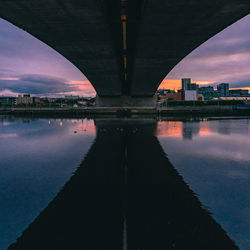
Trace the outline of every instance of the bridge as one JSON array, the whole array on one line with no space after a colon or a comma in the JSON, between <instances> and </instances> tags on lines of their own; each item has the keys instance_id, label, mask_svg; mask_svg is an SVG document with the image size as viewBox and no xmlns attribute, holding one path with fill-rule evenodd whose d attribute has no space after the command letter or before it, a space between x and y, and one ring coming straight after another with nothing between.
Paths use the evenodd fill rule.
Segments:
<instances>
[{"instance_id":1,"label":"bridge","mask_svg":"<svg viewBox=\"0 0 250 250\"><path fill-rule=\"evenodd\" d=\"M0 0L0 17L10 22L31 34L53 48L70 61L87 77L97 92L98 106L122 106L126 105L137 106L152 106L154 102L154 94L162 80L180 61L197 47L228 26L250 13L250 7L249 0L175 0L83 0L34 0L30 1L20 0Z\"/></svg>"}]
</instances>

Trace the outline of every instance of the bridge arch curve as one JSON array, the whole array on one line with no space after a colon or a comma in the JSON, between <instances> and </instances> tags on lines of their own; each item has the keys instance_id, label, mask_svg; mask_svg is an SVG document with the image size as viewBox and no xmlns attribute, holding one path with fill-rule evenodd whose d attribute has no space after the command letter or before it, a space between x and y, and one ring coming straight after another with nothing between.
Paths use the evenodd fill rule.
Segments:
<instances>
[{"instance_id":1,"label":"bridge arch curve","mask_svg":"<svg viewBox=\"0 0 250 250\"><path fill-rule=\"evenodd\" d=\"M124 96L146 98L152 97L163 79L184 57L211 37L238 20L250 13L249 0L233 0L189 1L179 0L174 2L166 0L144 0L136 1L122 0L121 2L113 0L88 0L84 1L66 0L51 1L47 0L41 1L37 0L27 3L27 1L12 1L0 0L0 17L23 29L56 50L76 66L91 82L99 96L109 98ZM124 80L124 71L127 75ZM130 98L127 102L131 102Z\"/></svg>"}]
</instances>

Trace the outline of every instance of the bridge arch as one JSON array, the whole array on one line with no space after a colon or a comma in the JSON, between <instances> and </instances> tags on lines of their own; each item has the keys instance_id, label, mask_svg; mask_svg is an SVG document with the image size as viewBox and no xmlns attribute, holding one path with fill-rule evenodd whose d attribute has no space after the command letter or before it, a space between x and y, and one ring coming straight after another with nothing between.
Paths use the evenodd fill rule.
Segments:
<instances>
[{"instance_id":1,"label":"bridge arch","mask_svg":"<svg viewBox=\"0 0 250 250\"><path fill-rule=\"evenodd\" d=\"M234 0L188 1L180 0L176 2L164 0L147 0L134 1L124 0L120 2L115 0L91 0L81 1L65 0L51 1L47 0L41 1L35 0L30 3L23 1L12 2L4 0L0 0L0 16L17 26L25 30L53 48L74 64L78 69L86 75L96 90L99 97L107 98L107 103L112 103L111 99L115 97L127 96L125 103L138 103L132 101L133 97L146 98L151 98L162 81L175 65L201 44L231 24L250 13L249 0ZM125 67L127 78L123 79Z\"/></svg>"}]
</instances>

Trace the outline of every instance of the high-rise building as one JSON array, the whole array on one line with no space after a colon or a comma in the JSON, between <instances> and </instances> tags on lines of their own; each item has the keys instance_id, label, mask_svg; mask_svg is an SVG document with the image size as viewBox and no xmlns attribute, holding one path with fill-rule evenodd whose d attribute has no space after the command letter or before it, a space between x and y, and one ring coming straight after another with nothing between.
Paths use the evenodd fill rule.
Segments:
<instances>
[{"instance_id":1,"label":"high-rise building","mask_svg":"<svg viewBox=\"0 0 250 250\"><path fill-rule=\"evenodd\" d=\"M17 104L33 104L33 98L28 94L24 94L23 96L19 95L18 96L17 100Z\"/></svg>"},{"instance_id":2,"label":"high-rise building","mask_svg":"<svg viewBox=\"0 0 250 250\"><path fill-rule=\"evenodd\" d=\"M16 102L17 98L15 97L4 96L0 96L0 104L5 105L12 105L16 104Z\"/></svg>"},{"instance_id":3,"label":"high-rise building","mask_svg":"<svg viewBox=\"0 0 250 250\"><path fill-rule=\"evenodd\" d=\"M182 89L183 91L188 90L190 90L191 80L190 78L183 78L182 81Z\"/></svg>"},{"instance_id":4,"label":"high-rise building","mask_svg":"<svg viewBox=\"0 0 250 250\"><path fill-rule=\"evenodd\" d=\"M204 100L210 100L214 98L214 97L218 97L218 93L214 91L214 90L213 86L208 86L204 87L200 87L198 91L200 95L201 93L204 97Z\"/></svg>"},{"instance_id":5,"label":"high-rise building","mask_svg":"<svg viewBox=\"0 0 250 250\"><path fill-rule=\"evenodd\" d=\"M184 93L184 97L186 101L197 101L198 99L198 95L196 90L185 90Z\"/></svg>"},{"instance_id":6,"label":"high-rise building","mask_svg":"<svg viewBox=\"0 0 250 250\"><path fill-rule=\"evenodd\" d=\"M209 93L214 92L214 90L213 86L207 86L205 87L200 87L199 89L199 93L203 93L201 94L205 93Z\"/></svg>"},{"instance_id":7,"label":"high-rise building","mask_svg":"<svg viewBox=\"0 0 250 250\"><path fill-rule=\"evenodd\" d=\"M199 89L199 85L195 83L191 83L190 86L190 90L198 90Z\"/></svg>"},{"instance_id":8,"label":"high-rise building","mask_svg":"<svg viewBox=\"0 0 250 250\"><path fill-rule=\"evenodd\" d=\"M222 83L218 85L217 86L217 91L221 97L225 97L229 96L229 83Z\"/></svg>"}]
</instances>

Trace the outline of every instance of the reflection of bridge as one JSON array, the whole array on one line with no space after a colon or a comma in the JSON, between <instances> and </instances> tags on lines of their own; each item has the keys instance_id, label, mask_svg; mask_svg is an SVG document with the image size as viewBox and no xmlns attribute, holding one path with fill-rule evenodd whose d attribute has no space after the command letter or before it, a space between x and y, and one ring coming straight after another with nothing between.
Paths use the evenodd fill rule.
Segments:
<instances>
[{"instance_id":1,"label":"reflection of bridge","mask_svg":"<svg viewBox=\"0 0 250 250\"><path fill-rule=\"evenodd\" d=\"M133 250L190 249L195 250L228 249L226 250L238 249L222 228L203 207L198 199L183 180L166 157L157 139L154 135L155 124L153 120L145 124L145 119L141 124L128 121L121 126L121 121L114 123L102 121L97 122L98 130L95 142L79 168L71 179L64 186L57 196L26 230L16 243L10 246L8 250L53 250L57 249L116 250L126 249ZM127 248L122 247L127 244Z\"/></svg>"},{"instance_id":2,"label":"reflection of bridge","mask_svg":"<svg viewBox=\"0 0 250 250\"><path fill-rule=\"evenodd\" d=\"M25 30L52 47L68 59L86 75L98 93L100 105L120 105L124 104L139 105L147 105L152 104L152 97L160 83L169 71L184 57L201 44L214 35L250 12L249 0L205 0L193 1L179 0L175 1L163 0L83 0L61 0L53 1L49 0L15 1L0 0L0 16Z\"/></svg>"}]
</instances>

